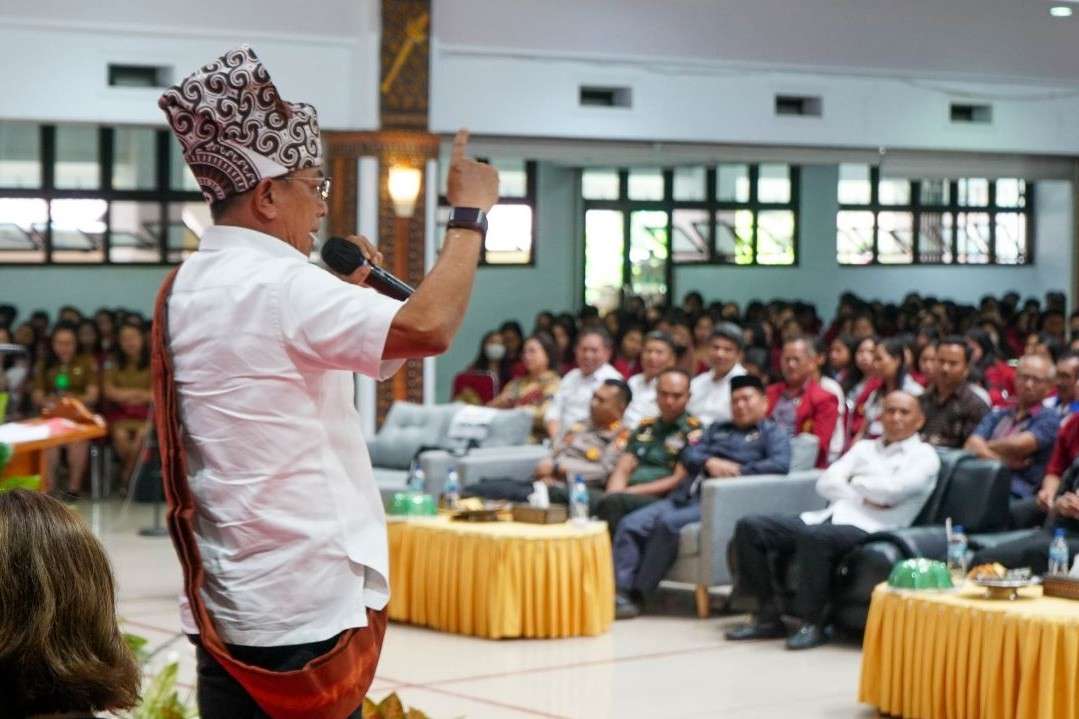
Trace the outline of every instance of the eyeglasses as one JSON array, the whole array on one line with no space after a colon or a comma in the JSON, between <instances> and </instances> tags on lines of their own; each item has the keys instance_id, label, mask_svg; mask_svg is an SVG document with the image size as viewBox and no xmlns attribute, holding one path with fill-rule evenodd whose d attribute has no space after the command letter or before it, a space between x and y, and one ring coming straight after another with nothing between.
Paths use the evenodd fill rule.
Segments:
<instances>
[{"instance_id":1,"label":"eyeglasses","mask_svg":"<svg viewBox=\"0 0 1079 719\"><path fill-rule=\"evenodd\" d=\"M331 191L332 181L330 177L319 178L297 177L282 177L278 179L285 181L295 181L316 183L316 190L322 200L327 200Z\"/></svg>"}]
</instances>

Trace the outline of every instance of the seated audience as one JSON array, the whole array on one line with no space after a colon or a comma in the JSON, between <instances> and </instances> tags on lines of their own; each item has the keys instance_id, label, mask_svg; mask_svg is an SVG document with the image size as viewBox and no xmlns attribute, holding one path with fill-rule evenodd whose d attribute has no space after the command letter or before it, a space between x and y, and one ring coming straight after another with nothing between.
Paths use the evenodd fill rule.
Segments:
<instances>
[{"instance_id":1,"label":"seated audience","mask_svg":"<svg viewBox=\"0 0 1079 719\"><path fill-rule=\"evenodd\" d=\"M1079 418L1073 416L1066 421L1059 435L1046 469L1046 475L1036 498L1037 506L1041 511L1038 517L1044 521L1047 516L1053 517L1038 531L1024 534L1014 539L976 551L970 562L971 566L997 562L1009 569L1028 567L1035 573L1044 574L1048 568L1048 550L1057 529L1064 530L1070 558L1079 554L1079 471L1076 467L1076 460L1079 456Z\"/></svg>"},{"instance_id":2,"label":"seated audience","mask_svg":"<svg viewBox=\"0 0 1079 719\"><path fill-rule=\"evenodd\" d=\"M848 382L851 387L844 386L845 394L848 401L848 406L852 410L858 397L860 397L872 375L873 366L876 355L877 340L874 336L858 338L854 355L855 376L858 381Z\"/></svg>"},{"instance_id":3,"label":"seated audience","mask_svg":"<svg viewBox=\"0 0 1079 719\"><path fill-rule=\"evenodd\" d=\"M1042 332L1028 334L1023 355L1037 354L1043 356L1054 364L1064 352L1063 346L1055 336Z\"/></svg>"},{"instance_id":4,"label":"seated audience","mask_svg":"<svg viewBox=\"0 0 1079 719\"><path fill-rule=\"evenodd\" d=\"M935 382L919 397L925 419L922 433L925 440L936 447L961 448L989 409L988 404L975 393L967 380L971 350L964 338L959 336L949 336L941 340L937 347L937 366Z\"/></svg>"},{"instance_id":5,"label":"seated audience","mask_svg":"<svg viewBox=\"0 0 1079 719\"><path fill-rule=\"evenodd\" d=\"M1041 486L1047 462L1059 428L1060 416L1042 405L1052 384L1053 368L1042 356L1030 355L1020 360L1015 377L1016 392L1014 404L1007 408L996 408L984 416L964 445L964 449L980 457L999 460L1011 470L1011 496L1015 499L1026 499L1034 496Z\"/></svg>"},{"instance_id":6,"label":"seated audience","mask_svg":"<svg viewBox=\"0 0 1079 719\"><path fill-rule=\"evenodd\" d=\"M857 349L857 342L851 335L840 335L831 340L827 347L826 363L822 369L822 374L838 382L846 395L860 378L854 378L858 371L855 362L855 356Z\"/></svg>"},{"instance_id":7,"label":"seated audience","mask_svg":"<svg viewBox=\"0 0 1079 719\"><path fill-rule=\"evenodd\" d=\"M1071 415L1079 405L1079 396L1076 385L1079 380L1079 354L1069 352L1059 359L1056 365L1055 376L1055 392L1044 401L1045 406L1057 413L1062 419Z\"/></svg>"},{"instance_id":8,"label":"seated audience","mask_svg":"<svg viewBox=\"0 0 1079 719\"><path fill-rule=\"evenodd\" d=\"M656 399L658 378L663 371L674 366L675 360L675 347L671 337L661 332L651 332L646 338L641 358L642 372L632 376L627 383L633 394L633 399L625 413L623 421L627 428L634 430L643 419L656 417L659 412Z\"/></svg>"},{"instance_id":9,"label":"seated audience","mask_svg":"<svg viewBox=\"0 0 1079 719\"><path fill-rule=\"evenodd\" d=\"M0 411L0 423L6 421L6 417L15 418L19 416L30 371L30 362L27 351L16 353L0 353L0 393L7 395L6 405ZM15 345L14 337L10 329L5 326L0 326L0 345Z\"/></svg>"},{"instance_id":10,"label":"seated audience","mask_svg":"<svg viewBox=\"0 0 1079 719\"><path fill-rule=\"evenodd\" d=\"M744 337L740 328L733 323L723 322L716 326L708 343L710 370L693 378L690 389L690 413L701 421L704 427L716 422L730 421L731 379L746 374L746 370L741 363Z\"/></svg>"},{"instance_id":11,"label":"seated audience","mask_svg":"<svg viewBox=\"0 0 1079 719\"><path fill-rule=\"evenodd\" d=\"M149 344L142 330L130 324L125 324L120 328L117 349L106 366L104 376L105 416L108 422L113 445L121 462L121 480L125 481L130 478L149 428L148 422L152 398Z\"/></svg>"},{"instance_id":12,"label":"seated audience","mask_svg":"<svg viewBox=\"0 0 1079 719\"><path fill-rule=\"evenodd\" d=\"M914 368L912 372L916 379L924 388L930 386L935 382L935 378L937 362L937 345L936 340L928 343L916 346L914 364Z\"/></svg>"},{"instance_id":13,"label":"seated audience","mask_svg":"<svg viewBox=\"0 0 1079 719\"><path fill-rule=\"evenodd\" d=\"M483 335L476 358L467 369L455 376L453 383L452 394L453 401L471 404L487 404L498 394L500 386L500 370L501 362L505 355L505 347L502 342L501 334L497 331L489 331Z\"/></svg>"},{"instance_id":14,"label":"seated audience","mask_svg":"<svg viewBox=\"0 0 1079 719\"><path fill-rule=\"evenodd\" d=\"M532 334L534 336L540 333L552 334L555 317L552 312L544 310L537 313L534 320L534 324Z\"/></svg>"},{"instance_id":15,"label":"seated audience","mask_svg":"<svg viewBox=\"0 0 1079 719\"><path fill-rule=\"evenodd\" d=\"M882 438L859 441L821 476L816 485L818 494L830 501L826 509L796 516L764 515L746 517L738 521L729 550L735 566L735 595L756 599L757 610L750 623L727 631L728 640L783 638L788 634L781 620L782 609L772 589L783 581L773 575L774 559L794 561L799 579L792 611L804 621L800 629L786 639L788 649L808 649L824 643L836 563L871 533L909 526L934 488L940 464L936 451L917 436L924 420L918 400L903 391L892 391L885 400Z\"/></svg>"},{"instance_id":16,"label":"seated audience","mask_svg":"<svg viewBox=\"0 0 1079 719\"><path fill-rule=\"evenodd\" d=\"M966 339L972 351L971 360L971 381L985 388L989 394L991 406L997 407L1006 405L1015 396L1015 370L1005 361L999 358L1001 352L994 343L989 333L982 329L967 330Z\"/></svg>"},{"instance_id":17,"label":"seated audience","mask_svg":"<svg viewBox=\"0 0 1079 719\"><path fill-rule=\"evenodd\" d=\"M808 433L817 436L819 443L817 467L826 467L830 443L838 421L838 402L835 396L823 389L814 379L816 368L816 354L812 343L804 337L798 336L786 340L783 345L781 359L781 372L783 380L769 386L767 391L768 405L768 416L790 435Z\"/></svg>"},{"instance_id":18,"label":"seated audience","mask_svg":"<svg viewBox=\"0 0 1079 719\"><path fill-rule=\"evenodd\" d=\"M715 329L716 324L711 314L707 312L700 312L693 321L693 330L694 358L696 369L695 374L707 371L711 366L711 358L710 341Z\"/></svg>"},{"instance_id":19,"label":"seated audience","mask_svg":"<svg viewBox=\"0 0 1079 719\"><path fill-rule=\"evenodd\" d=\"M46 358L35 368L32 399L36 414L53 404L62 397L70 396L82 402L92 412L99 401L99 374L96 361L91 357L77 352L78 345L75 325L60 323L54 329ZM46 471L42 479L45 489L51 489L61 452L66 457L69 471L67 490L63 494L66 499L73 499L78 496L89 459L89 442L81 441L46 451Z\"/></svg>"},{"instance_id":20,"label":"seated audience","mask_svg":"<svg viewBox=\"0 0 1079 719\"><path fill-rule=\"evenodd\" d=\"M599 502L596 511L598 517L606 521L612 536L623 516L664 497L676 487L679 481L675 469L682 451L691 443L701 438L702 422L686 411L691 395L689 377L679 369L665 369L659 376L657 384L657 401L659 416L642 421L630 436L629 443L617 462L606 483L606 492Z\"/></svg>"},{"instance_id":21,"label":"seated audience","mask_svg":"<svg viewBox=\"0 0 1079 719\"><path fill-rule=\"evenodd\" d=\"M99 334L102 351L106 356L113 353L117 345L117 325L116 320L112 312L104 308L100 308L94 315L94 320Z\"/></svg>"},{"instance_id":22,"label":"seated audience","mask_svg":"<svg viewBox=\"0 0 1079 719\"><path fill-rule=\"evenodd\" d=\"M617 594L616 617L628 618L639 614L637 602L656 588L677 557L681 528L700 519L700 485L707 477L729 478L758 474L786 474L790 461L790 434L766 416L767 402L763 384L753 376L740 376L732 380L732 421L714 423L706 429L698 442L692 443L684 449L674 470L674 488L666 498L654 502L625 516L616 528L613 548Z\"/></svg>"},{"instance_id":23,"label":"seated audience","mask_svg":"<svg viewBox=\"0 0 1079 719\"><path fill-rule=\"evenodd\" d=\"M841 385L834 379L824 374L829 346L822 339L818 339L816 344L815 367L813 378L823 389L833 395L837 399L838 415L834 430L829 444L827 460L829 464L839 457L845 448L847 439L847 433L846 398Z\"/></svg>"},{"instance_id":24,"label":"seated audience","mask_svg":"<svg viewBox=\"0 0 1079 719\"><path fill-rule=\"evenodd\" d=\"M578 476L582 477L588 486L590 497L590 514L594 512L608 478L626 447L630 432L623 426L621 419L626 407L632 399L632 393L622 379L607 379L594 391L589 407L589 415L587 421L570 424L566 433L555 443L550 455L539 462L535 468L533 480L497 479L483 481L467 488L463 495L525 502L533 491L532 482L538 479L547 484L550 501L563 504L568 503L570 484Z\"/></svg>"},{"instance_id":25,"label":"seated audience","mask_svg":"<svg viewBox=\"0 0 1079 719\"><path fill-rule=\"evenodd\" d=\"M500 324L499 331L504 349L504 355L498 366L500 386L505 386L512 378L522 376L525 371L521 361L521 355L524 341L523 330L519 322L512 320Z\"/></svg>"},{"instance_id":26,"label":"seated audience","mask_svg":"<svg viewBox=\"0 0 1079 719\"><path fill-rule=\"evenodd\" d=\"M119 630L116 617L114 580L104 549L78 515L44 493L17 490L0 493L0 623L0 695L4 717L93 719L93 712L131 710L139 700L140 671Z\"/></svg>"},{"instance_id":27,"label":"seated audience","mask_svg":"<svg viewBox=\"0 0 1079 719\"><path fill-rule=\"evenodd\" d=\"M871 379L866 385L861 396L857 398L849 425L850 445L861 439L875 439L882 436L883 430L880 420L883 410L884 398L893 391L901 390L918 398L925 389L911 377L905 357L904 344L901 338L891 338L880 342L876 346Z\"/></svg>"},{"instance_id":28,"label":"seated audience","mask_svg":"<svg viewBox=\"0 0 1079 719\"><path fill-rule=\"evenodd\" d=\"M744 367L746 374L754 376L761 380L766 386L772 382L772 375L770 367L771 362L769 352L765 348L751 346L744 349L740 364Z\"/></svg>"},{"instance_id":29,"label":"seated audience","mask_svg":"<svg viewBox=\"0 0 1079 719\"><path fill-rule=\"evenodd\" d=\"M669 327L668 331L674 342L676 350L676 361L675 366L692 376L698 373L692 327L689 320L681 315L669 318Z\"/></svg>"},{"instance_id":30,"label":"seated audience","mask_svg":"<svg viewBox=\"0 0 1079 719\"><path fill-rule=\"evenodd\" d=\"M510 381L494 399L490 401L489 406L504 409L527 408L533 413L533 424L530 438L531 442L538 444L548 437L545 419L546 412L560 385L560 376L550 368L557 362L556 350L553 340L549 335L543 333L534 335L524 342L522 360L525 370L525 374Z\"/></svg>"},{"instance_id":31,"label":"seated audience","mask_svg":"<svg viewBox=\"0 0 1079 719\"><path fill-rule=\"evenodd\" d=\"M78 342L78 354L93 357L99 369L103 368L106 359L97 325L92 319L83 319L78 324L77 334Z\"/></svg>"},{"instance_id":32,"label":"seated audience","mask_svg":"<svg viewBox=\"0 0 1079 719\"><path fill-rule=\"evenodd\" d=\"M633 325L625 328L618 343L618 350L617 355L612 365L627 379L641 372L641 358L644 342L644 332L639 326Z\"/></svg>"},{"instance_id":33,"label":"seated audience","mask_svg":"<svg viewBox=\"0 0 1079 719\"><path fill-rule=\"evenodd\" d=\"M563 314L557 318L552 328L552 336L558 349L559 363L555 369L561 375L565 375L576 366L575 351L577 335L576 321L572 316Z\"/></svg>"},{"instance_id":34,"label":"seated audience","mask_svg":"<svg viewBox=\"0 0 1079 719\"><path fill-rule=\"evenodd\" d=\"M557 441L565 429L588 418L590 402L596 389L608 379L623 381L622 376L609 364L612 348L612 340L605 330L597 327L588 327L578 335L575 353L577 367L564 376L559 388L546 413L547 432L552 441Z\"/></svg>"}]
</instances>

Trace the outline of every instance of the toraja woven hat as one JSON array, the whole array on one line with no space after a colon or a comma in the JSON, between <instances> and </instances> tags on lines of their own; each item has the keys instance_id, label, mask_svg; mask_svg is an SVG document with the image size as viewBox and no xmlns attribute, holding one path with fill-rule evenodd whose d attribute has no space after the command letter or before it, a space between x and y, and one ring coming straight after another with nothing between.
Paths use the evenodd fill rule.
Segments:
<instances>
[{"instance_id":1,"label":"toraja woven hat","mask_svg":"<svg viewBox=\"0 0 1079 719\"><path fill-rule=\"evenodd\" d=\"M281 98L266 69L249 46L245 45L226 53L212 63L204 66L164 93L158 102L182 147L184 157L200 186L203 196L211 203L250 190L262 179L276 177L298 170L322 166L321 145L316 108L307 104L286 102Z\"/></svg>"}]
</instances>

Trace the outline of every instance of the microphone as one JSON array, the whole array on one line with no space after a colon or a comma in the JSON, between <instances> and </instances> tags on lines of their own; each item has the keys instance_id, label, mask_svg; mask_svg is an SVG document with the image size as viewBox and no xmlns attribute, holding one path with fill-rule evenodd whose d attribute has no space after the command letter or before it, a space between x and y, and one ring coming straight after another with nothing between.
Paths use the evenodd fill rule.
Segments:
<instances>
[{"instance_id":1,"label":"microphone","mask_svg":"<svg viewBox=\"0 0 1079 719\"><path fill-rule=\"evenodd\" d=\"M334 272L341 275L350 275L368 262L357 245L343 238L334 236L329 238L321 247L321 256L326 265ZM385 269L372 264L370 273L365 280L366 284L383 295L402 301L406 300L414 293L414 288L396 277Z\"/></svg>"}]
</instances>

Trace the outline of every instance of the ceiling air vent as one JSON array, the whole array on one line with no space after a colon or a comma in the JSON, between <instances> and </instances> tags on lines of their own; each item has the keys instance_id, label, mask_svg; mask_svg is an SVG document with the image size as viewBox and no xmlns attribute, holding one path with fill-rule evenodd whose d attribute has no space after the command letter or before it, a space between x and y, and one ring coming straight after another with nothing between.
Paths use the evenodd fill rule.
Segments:
<instances>
[{"instance_id":1,"label":"ceiling air vent","mask_svg":"<svg viewBox=\"0 0 1079 719\"><path fill-rule=\"evenodd\" d=\"M115 87L160 88L171 85L172 68L165 66L110 64L108 66L108 86Z\"/></svg>"},{"instance_id":2,"label":"ceiling air vent","mask_svg":"<svg viewBox=\"0 0 1079 719\"><path fill-rule=\"evenodd\" d=\"M822 117L822 97L816 96L775 95L775 114L780 116Z\"/></svg>"},{"instance_id":3,"label":"ceiling air vent","mask_svg":"<svg viewBox=\"0 0 1079 719\"><path fill-rule=\"evenodd\" d=\"M589 86L581 85L579 89L579 104L583 107L596 107L629 108L632 103L632 95L630 87Z\"/></svg>"},{"instance_id":4,"label":"ceiling air vent","mask_svg":"<svg viewBox=\"0 0 1079 719\"><path fill-rule=\"evenodd\" d=\"M952 103L950 106L950 118L952 123L975 124L990 124L992 121L992 105L987 104Z\"/></svg>"}]
</instances>

